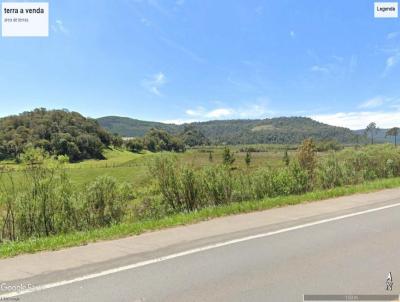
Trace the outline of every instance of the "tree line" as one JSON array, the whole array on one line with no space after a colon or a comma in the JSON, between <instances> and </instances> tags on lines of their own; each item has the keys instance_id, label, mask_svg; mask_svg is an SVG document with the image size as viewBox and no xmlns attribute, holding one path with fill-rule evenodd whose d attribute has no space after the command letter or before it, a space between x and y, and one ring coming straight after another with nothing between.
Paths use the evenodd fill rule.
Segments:
<instances>
[{"instance_id":1,"label":"tree line","mask_svg":"<svg viewBox=\"0 0 400 302\"><path fill-rule=\"evenodd\" d=\"M166 131L161 129L157 129L153 128L149 130L143 138L137 137L125 141L125 145L127 149L131 151L136 153L140 152L145 149L152 152L164 151L183 152L186 150L186 146L193 147L193 146L208 145L210 144L209 140L205 137L203 133L194 127L192 126L186 126L182 134L174 135Z\"/></svg>"},{"instance_id":2,"label":"tree line","mask_svg":"<svg viewBox=\"0 0 400 302\"><path fill-rule=\"evenodd\" d=\"M0 160L14 160L19 161L22 154L28 149L32 148L41 149L53 156L68 156L70 162L74 162L89 159L103 159L103 152L105 148L113 147L124 147L133 152L140 152L145 149L152 152L165 151L184 152L187 146L204 145L210 144L208 140L200 131L193 127L186 126L183 132L177 135L171 134L164 130L156 129L150 129L143 138L135 138L124 141L118 134L112 134L101 126L95 119L87 118L76 112L71 112L67 110L47 110L43 108L39 108L32 111L6 117L0 119Z\"/></svg>"}]
</instances>

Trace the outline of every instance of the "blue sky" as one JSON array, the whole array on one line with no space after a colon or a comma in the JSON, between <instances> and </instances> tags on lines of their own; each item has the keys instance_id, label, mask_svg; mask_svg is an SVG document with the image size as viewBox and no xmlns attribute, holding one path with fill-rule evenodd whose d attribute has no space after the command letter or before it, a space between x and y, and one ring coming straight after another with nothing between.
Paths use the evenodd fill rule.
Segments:
<instances>
[{"instance_id":1,"label":"blue sky","mask_svg":"<svg viewBox=\"0 0 400 302\"><path fill-rule=\"evenodd\" d=\"M108 0L50 0L50 36L46 38L0 38L0 116L17 113L37 107L66 108L92 117L119 115L148 120L179 122L218 119L245 118L262 118L278 116L309 116L326 123L345 126L355 129L362 128L370 121L375 121L380 127L400 126L400 19L374 19L373 14L373 0L338 0L334 1L302 0L263 1L259 0Z\"/></svg>"}]
</instances>

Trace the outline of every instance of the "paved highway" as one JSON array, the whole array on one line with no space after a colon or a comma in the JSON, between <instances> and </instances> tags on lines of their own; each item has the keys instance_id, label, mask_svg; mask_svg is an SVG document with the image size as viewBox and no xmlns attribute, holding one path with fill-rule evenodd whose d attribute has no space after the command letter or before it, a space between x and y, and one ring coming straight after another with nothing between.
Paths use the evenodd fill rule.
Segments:
<instances>
[{"instance_id":1,"label":"paved highway","mask_svg":"<svg viewBox=\"0 0 400 302\"><path fill-rule=\"evenodd\" d=\"M154 258L148 262L135 266L131 258L108 263L108 269L96 276L82 271L80 275L76 275L76 271L57 274L65 280L75 280L71 283L63 282L49 286L49 288L11 298L18 298L22 301L90 301L124 301L128 302L163 301L302 301L303 294L383 294L388 293L385 288L386 277L391 271L394 279L393 293L398 293L400 288L400 206L394 200L386 203L334 213L321 217L303 218L295 223L275 225L251 230L243 234L238 233L227 237L219 237L211 243L197 246L182 254L165 252L171 259ZM40 276L29 280L33 284L44 284Z\"/></svg>"}]
</instances>

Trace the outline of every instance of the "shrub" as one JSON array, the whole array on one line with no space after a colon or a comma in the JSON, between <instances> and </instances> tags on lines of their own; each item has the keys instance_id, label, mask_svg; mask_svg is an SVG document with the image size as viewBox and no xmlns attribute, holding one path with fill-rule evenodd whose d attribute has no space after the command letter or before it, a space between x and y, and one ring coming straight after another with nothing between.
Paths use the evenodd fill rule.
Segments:
<instances>
[{"instance_id":1,"label":"shrub","mask_svg":"<svg viewBox=\"0 0 400 302\"><path fill-rule=\"evenodd\" d=\"M297 194L306 192L309 188L307 172L300 168L299 164L297 162L293 162L290 166L279 170L274 170L270 168L264 168L257 171L252 178L253 182L253 191L255 199L261 199L267 197L274 197L282 195Z\"/></svg>"},{"instance_id":2,"label":"shrub","mask_svg":"<svg viewBox=\"0 0 400 302\"><path fill-rule=\"evenodd\" d=\"M175 211L191 211L200 207L202 203L202 193L203 191L201 182L198 173L197 174L191 166L183 166L178 163L175 158L171 158L162 156L156 159L153 165L150 169L152 174L157 179L157 184L164 201Z\"/></svg>"},{"instance_id":3,"label":"shrub","mask_svg":"<svg viewBox=\"0 0 400 302\"><path fill-rule=\"evenodd\" d=\"M125 143L127 149L132 152L137 153L141 152L144 148L144 146L143 139L138 138L134 138L129 140Z\"/></svg>"},{"instance_id":4,"label":"shrub","mask_svg":"<svg viewBox=\"0 0 400 302\"><path fill-rule=\"evenodd\" d=\"M340 163L335 153L331 153L328 157L320 162L318 166L317 173L317 181L319 186L325 189L333 188L342 185L346 183L345 170L343 163Z\"/></svg>"},{"instance_id":5,"label":"shrub","mask_svg":"<svg viewBox=\"0 0 400 302\"><path fill-rule=\"evenodd\" d=\"M229 167L222 165L207 167L203 172L202 176L201 181L204 186L204 190L208 203L215 205L226 204L232 201L232 197L234 186L234 179L233 174Z\"/></svg>"},{"instance_id":6,"label":"shrub","mask_svg":"<svg viewBox=\"0 0 400 302\"><path fill-rule=\"evenodd\" d=\"M233 201L244 201L254 199L254 196L252 188L252 174L248 173L239 173L236 177L234 187L235 189L232 197Z\"/></svg>"},{"instance_id":7,"label":"shrub","mask_svg":"<svg viewBox=\"0 0 400 302\"><path fill-rule=\"evenodd\" d=\"M107 176L100 176L86 187L85 202L85 207L87 222L90 227L111 225L112 224L121 222L126 212L127 207L127 203L131 197L129 193L131 190L126 184L118 185L115 178Z\"/></svg>"},{"instance_id":8,"label":"shrub","mask_svg":"<svg viewBox=\"0 0 400 302\"><path fill-rule=\"evenodd\" d=\"M78 229L76 213L74 206L74 200L75 196L68 178L64 170L60 165L48 166L44 166L40 164L31 164L23 171L23 182L18 184L20 187L17 192L14 188L9 191L3 189L3 197L6 201L15 198L15 203L9 204L8 211L12 212L12 220L9 220L2 234L3 238L11 239L46 236Z\"/></svg>"},{"instance_id":9,"label":"shrub","mask_svg":"<svg viewBox=\"0 0 400 302\"><path fill-rule=\"evenodd\" d=\"M316 165L317 160L316 157L316 147L312 139L306 139L299 148L298 151L298 159L301 167L309 172L309 173L311 177L313 173Z\"/></svg>"},{"instance_id":10,"label":"shrub","mask_svg":"<svg viewBox=\"0 0 400 302\"><path fill-rule=\"evenodd\" d=\"M159 189L164 201L168 203L171 208L176 211L180 210L182 208L182 204L179 183L176 158L161 157L156 158L152 166L150 166L150 171L156 180Z\"/></svg>"},{"instance_id":11,"label":"shrub","mask_svg":"<svg viewBox=\"0 0 400 302\"><path fill-rule=\"evenodd\" d=\"M290 162L290 158L288 154L288 150L286 149L285 148L283 159L282 159L285 165L285 166L289 166Z\"/></svg>"},{"instance_id":12,"label":"shrub","mask_svg":"<svg viewBox=\"0 0 400 302\"><path fill-rule=\"evenodd\" d=\"M184 208L189 211L195 210L201 206L202 200L202 189L201 184L198 177L192 168L186 166L181 169L180 174L180 184L182 191L182 199L185 204Z\"/></svg>"},{"instance_id":13,"label":"shrub","mask_svg":"<svg viewBox=\"0 0 400 302\"><path fill-rule=\"evenodd\" d=\"M251 162L251 153L248 151L247 150L245 157L245 163L247 167L249 167Z\"/></svg>"},{"instance_id":14,"label":"shrub","mask_svg":"<svg viewBox=\"0 0 400 302\"><path fill-rule=\"evenodd\" d=\"M139 220L152 219L159 219L163 217L172 212L172 209L168 207L168 204L164 203L161 195L151 189L147 189L140 193L141 195L138 200L133 207L134 218Z\"/></svg>"},{"instance_id":15,"label":"shrub","mask_svg":"<svg viewBox=\"0 0 400 302\"><path fill-rule=\"evenodd\" d=\"M294 194L301 194L306 192L311 189L312 189L312 183L308 180L310 179L307 171L301 168L301 167L298 161L292 161L289 166L289 169L291 177L293 182L292 181L291 193Z\"/></svg>"},{"instance_id":16,"label":"shrub","mask_svg":"<svg viewBox=\"0 0 400 302\"><path fill-rule=\"evenodd\" d=\"M225 147L223 151L223 163L226 165L232 165L234 163L235 159L234 155L228 147Z\"/></svg>"}]
</instances>

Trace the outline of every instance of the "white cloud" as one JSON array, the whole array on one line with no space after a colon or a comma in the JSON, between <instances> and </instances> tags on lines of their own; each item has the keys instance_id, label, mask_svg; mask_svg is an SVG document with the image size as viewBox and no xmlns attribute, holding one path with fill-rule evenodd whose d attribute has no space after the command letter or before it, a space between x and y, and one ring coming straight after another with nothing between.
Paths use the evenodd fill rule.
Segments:
<instances>
[{"instance_id":1,"label":"white cloud","mask_svg":"<svg viewBox=\"0 0 400 302\"><path fill-rule=\"evenodd\" d=\"M186 115L193 117L196 117L202 120L205 119L217 119L233 115L235 112L235 110L231 108L223 108L223 107L210 110L206 110L206 109L202 107L198 107L194 109L189 109L185 111Z\"/></svg>"},{"instance_id":2,"label":"white cloud","mask_svg":"<svg viewBox=\"0 0 400 302\"><path fill-rule=\"evenodd\" d=\"M143 16L140 20L141 23L148 27L150 27L152 25L151 21L144 17Z\"/></svg>"},{"instance_id":3,"label":"white cloud","mask_svg":"<svg viewBox=\"0 0 400 302\"><path fill-rule=\"evenodd\" d=\"M399 32L390 32L392 33L388 33L386 38L389 40L394 39L399 35Z\"/></svg>"},{"instance_id":4,"label":"white cloud","mask_svg":"<svg viewBox=\"0 0 400 302\"><path fill-rule=\"evenodd\" d=\"M370 99L366 101L359 105L359 108L375 108L380 106L384 104L385 100L381 97L377 97Z\"/></svg>"},{"instance_id":5,"label":"white cloud","mask_svg":"<svg viewBox=\"0 0 400 302\"><path fill-rule=\"evenodd\" d=\"M192 119L172 119L170 120L166 120L160 121L160 122L168 124L175 124L180 125L182 124L195 122L198 120Z\"/></svg>"},{"instance_id":6,"label":"white cloud","mask_svg":"<svg viewBox=\"0 0 400 302\"><path fill-rule=\"evenodd\" d=\"M194 109L189 109L185 111L186 114L190 116L200 116L205 115L206 111L203 107L198 107Z\"/></svg>"},{"instance_id":7,"label":"white cloud","mask_svg":"<svg viewBox=\"0 0 400 302\"><path fill-rule=\"evenodd\" d=\"M205 116L208 118L213 118L218 119L223 117L232 116L235 112L236 111L230 108L218 108L213 110L212 110L208 112Z\"/></svg>"},{"instance_id":8,"label":"white cloud","mask_svg":"<svg viewBox=\"0 0 400 302\"><path fill-rule=\"evenodd\" d=\"M386 76L392 68L393 69L400 61L400 49L395 49L391 51L391 55L386 59L386 63L384 72L383 72L382 76Z\"/></svg>"},{"instance_id":9,"label":"white cloud","mask_svg":"<svg viewBox=\"0 0 400 302\"><path fill-rule=\"evenodd\" d=\"M267 109L267 108L266 104L261 104L263 103L259 104L256 104L250 105L245 108L242 108L238 110L238 115L242 118L260 118L264 117L268 114L273 114L273 112Z\"/></svg>"},{"instance_id":10,"label":"white cloud","mask_svg":"<svg viewBox=\"0 0 400 302\"><path fill-rule=\"evenodd\" d=\"M59 32L63 33L64 34L69 34L69 30L65 27L62 21L62 20L57 19L55 22L55 24L51 26L52 31L56 33Z\"/></svg>"},{"instance_id":11,"label":"white cloud","mask_svg":"<svg viewBox=\"0 0 400 302\"><path fill-rule=\"evenodd\" d=\"M158 73L147 79L146 79L142 82L142 86L148 90L150 92L158 96L162 96L162 92L161 94L160 89L166 82L166 76L161 72Z\"/></svg>"},{"instance_id":12,"label":"white cloud","mask_svg":"<svg viewBox=\"0 0 400 302\"><path fill-rule=\"evenodd\" d=\"M365 111L361 112L341 112L332 114L328 114L314 115L309 117L321 122L331 125L346 127L354 130L359 129L363 129L371 122L376 122L378 127L383 128L389 128L400 125L400 111Z\"/></svg>"},{"instance_id":13,"label":"white cloud","mask_svg":"<svg viewBox=\"0 0 400 302\"><path fill-rule=\"evenodd\" d=\"M330 72L330 69L324 66L315 65L311 67L311 71L315 72L328 73Z\"/></svg>"},{"instance_id":14,"label":"white cloud","mask_svg":"<svg viewBox=\"0 0 400 302\"><path fill-rule=\"evenodd\" d=\"M397 54L394 55L389 57L388 58L386 62L386 67L389 68L393 67L394 66L398 63L399 59L399 55Z\"/></svg>"},{"instance_id":15,"label":"white cloud","mask_svg":"<svg viewBox=\"0 0 400 302\"><path fill-rule=\"evenodd\" d=\"M187 109L184 113L191 118L196 118L197 121L202 121L212 119L218 119L229 118L233 119L238 118L264 118L268 115L273 115L274 111L268 110L267 103L268 105L268 98L260 97L253 103L247 104L243 106L233 107L222 106L212 109L206 109L200 106L195 108Z\"/></svg>"}]
</instances>

